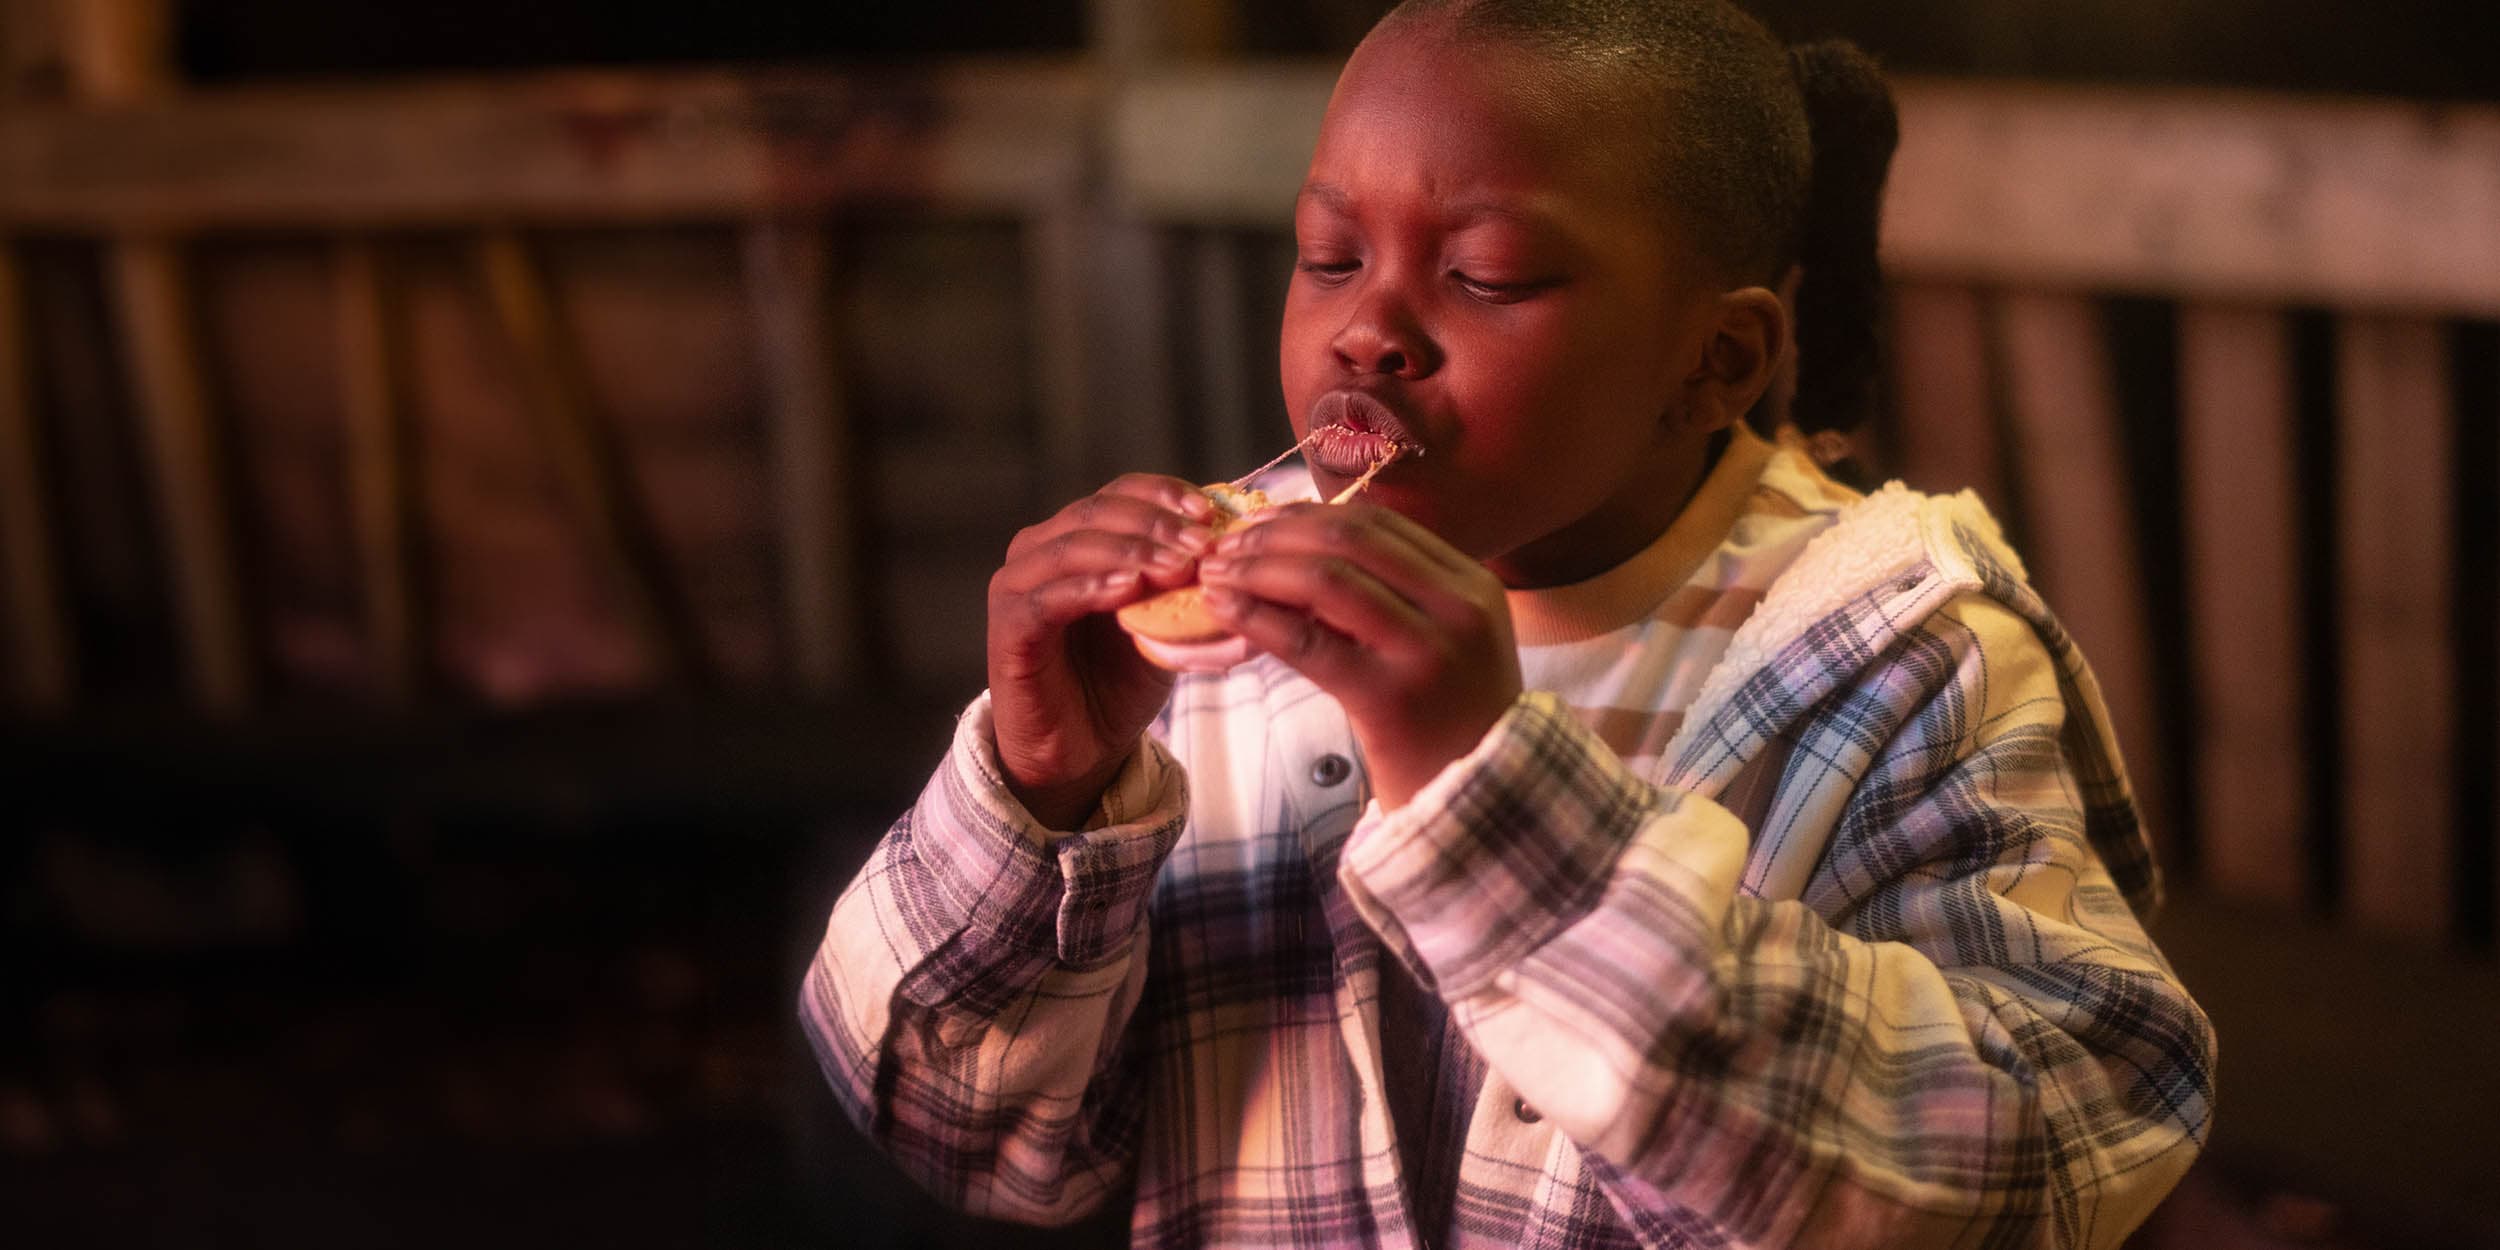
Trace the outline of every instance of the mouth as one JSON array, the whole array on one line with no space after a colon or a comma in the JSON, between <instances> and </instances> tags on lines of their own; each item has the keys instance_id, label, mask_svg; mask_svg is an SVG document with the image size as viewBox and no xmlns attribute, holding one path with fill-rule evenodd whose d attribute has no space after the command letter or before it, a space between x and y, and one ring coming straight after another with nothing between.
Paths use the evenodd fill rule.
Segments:
<instances>
[{"instance_id":1,"label":"mouth","mask_svg":"<svg viewBox=\"0 0 2500 1250\"><path fill-rule=\"evenodd\" d=\"M1303 451L1312 467L1339 477L1357 477L1385 458L1397 455L1415 456L1423 450L1396 414L1374 397L1355 391L1334 391L1320 398L1311 415L1311 432Z\"/></svg>"}]
</instances>

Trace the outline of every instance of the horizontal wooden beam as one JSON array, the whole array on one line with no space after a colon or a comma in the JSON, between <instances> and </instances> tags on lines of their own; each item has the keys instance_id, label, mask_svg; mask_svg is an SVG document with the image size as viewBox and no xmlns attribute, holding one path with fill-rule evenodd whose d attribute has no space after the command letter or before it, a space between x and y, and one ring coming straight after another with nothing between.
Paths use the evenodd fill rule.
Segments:
<instances>
[{"instance_id":1,"label":"horizontal wooden beam","mask_svg":"<svg viewBox=\"0 0 2500 1250\"><path fill-rule=\"evenodd\" d=\"M1904 277L1995 285L2157 293L2203 299L2500 315L2500 108L2210 91L2159 91L1909 79L1897 83L1904 137L1891 178L1884 241L1889 263ZM1109 145L1121 201L1147 216L1192 223L1282 226L1334 79L1330 66L1204 69L1137 81L1114 100Z\"/></svg>"},{"instance_id":2,"label":"horizontal wooden beam","mask_svg":"<svg viewBox=\"0 0 2500 1250\"><path fill-rule=\"evenodd\" d=\"M206 92L133 106L33 106L0 110L0 228L74 230L417 226L536 220L630 221L730 217L865 201L1016 213L1083 193L1095 88L1075 66L996 64L886 73L570 73L384 86L303 86Z\"/></svg>"},{"instance_id":3,"label":"horizontal wooden beam","mask_svg":"<svg viewBox=\"0 0 2500 1250\"><path fill-rule=\"evenodd\" d=\"M1141 76L1124 85L1114 98L1108 120L1108 149L1117 203L1141 216L1190 224L1286 229L1337 73L1334 66L1313 64L1270 65L1197 68Z\"/></svg>"},{"instance_id":4,"label":"horizontal wooden beam","mask_svg":"<svg viewBox=\"0 0 2500 1250\"><path fill-rule=\"evenodd\" d=\"M1894 265L1905 271L2013 285L2086 287L2229 300L2441 313L2500 314L2500 108L2214 91L2154 91L1920 81L1902 87L1903 140L1892 174L1884 243Z\"/></svg>"},{"instance_id":5,"label":"horizontal wooden beam","mask_svg":"<svg viewBox=\"0 0 2500 1250\"><path fill-rule=\"evenodd\" d=\"M0 112L0 229L257 228L722 218L868 201L1027 216L1083 198L1104 171L1115 203L1149 220L1282 229L1333 79L1334 67L1296 62L1152 72L1114 87L1075 63L956 63L880 73L561 73L488 81L222 91L134 107L37 107ZM2500 316L2500 108L2245 93L1908 80L1899 83L1905 135L1892 180L1885 241L1894 269L1909 277L2016 286L2155 292L2196 298Z\"/></svg>"}]
</instances>

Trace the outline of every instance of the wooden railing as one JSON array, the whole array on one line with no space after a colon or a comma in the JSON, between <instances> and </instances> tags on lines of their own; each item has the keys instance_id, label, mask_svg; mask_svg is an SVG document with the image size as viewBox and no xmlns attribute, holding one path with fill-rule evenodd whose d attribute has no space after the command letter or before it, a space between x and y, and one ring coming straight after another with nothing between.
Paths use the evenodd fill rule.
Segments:
<instances>
[{"instance_id":1,"label":"wooden railing","mask_svg":"<svg viewBox=\"0 0 2500 1250\"><path fill-rule=\"evenodd\" d=\"M2492 468L2452 458L2490 445L2489 320L2500 304L2500 109L1909 82L1885 242L1896 281L1898 407L1871 459L1923 487L1973 487L2005 513L2103 674L2154 810L2195 819L2192 864L2207 881L2254 899L2332 904L2395 931L2490 933L2490 857L2431 831L2490 831L2490 815L2456 812L2466 761L2424 744L2489 740L2488 639L2460 637L2459 575L2488 555L2468 488ZM1176 326L1198 326L1197 368L1236 380L1266 376L1236 304L1253 283L1237 248L1189 245L1192 231L1280 231L1331 78L1324 66L1207 70L1109 83L1074 67L986 65L893 76L573 75L384 88L259 91L0 112L0 233L89 236L129 244L108 270L153 459L193 691L204 708L251 706L247 619L178 257L182 239L230 230L319 232L335 238L351 472L369 625L403 691L423 632L405 558L410 530L390 289L372 242L399 230L464 229L576 522L667 674L699 674L704 663L549 306L528 230L595 223L731 222L744 232L753 319L775 402L773 458L792 664L810 688L835 689L859 669L860 586L839 355L821 302L828 216L861 209L1013 219L1025 232L1045 496L1137 462L1170 462L1181 436L1140 355L1171 355ZM13 266L0 250L0 548L6 555L13 688L22 703L58 706L75 686L76 643L63 608ZM2175 446L2131 444L2101 300L2149 301L2167 331ZM1112 301L1145 344L1103 342ZM1160 231L1184 244L1141 262L1138 236ZM2147 463L2174 489L2145 494ZM2302 526L2334 519L2326 548Z\"/></svg>"},{"instance_id":2,"label":"wooden railing","mask_svg":"<svg viewBox=\"0 0 2500 1250\"><path fill-rule=\"evenodd\" d=\"M773 399L776 478L795 666L811 688L838 687L855 664L856 542L846 523L851 467L822 296L827 216L845 208L1009 218L1026 232L1044 478L1070 491L1084 475L1081 312L1091 301L1080 277L1093 86L1069 68L992 66L880 78L585 75L402 88L239 92L108 107L51 106L0 111L0 233L85 235L147 247L144 261L118 251L111 277L163 501L192 690L202 707L234 713L254 702L215 423L207 418L176 240L224 230L319 232L335 236L355 500L370 622L397 688L407 688L420 629L406 572L409 513L389 281L377 268L375 240L417 230L464 230L577 523L620 600L673 676L699 672L703 660L653 554L649 522L626 487L550 306L528 229L596 224L728 223L742 230L754 320ZM19 696L38 705L60 705L76 682L47 527L23 352L0 357L0 469L9 475L9 599ZM7 254L0 252L0 329L20 316Z\"/></svg>"}]
</instances>

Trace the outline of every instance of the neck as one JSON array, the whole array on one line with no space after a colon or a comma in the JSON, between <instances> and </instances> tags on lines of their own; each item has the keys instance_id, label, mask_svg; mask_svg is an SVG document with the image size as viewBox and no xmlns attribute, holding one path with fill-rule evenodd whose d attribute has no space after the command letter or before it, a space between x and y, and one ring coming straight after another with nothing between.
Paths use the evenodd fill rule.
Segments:
<instances>
[{"instance_id":1,"label":"neck","mask_svg":"<svg viewBox=\"0 0 2500 1250\"><path fill-rule=\"evenodd\" d=\"M1484 562L1508 590L1532 590L1579 583L1615 567L1655 542L1685 509L1727 447L1732 432L1722 428L1674 445L1669 454L1655 458L1634 473L1633 480L1656 485L1656 489L1625 489L1593 513L1560 530Z\"/></svg>"}]
</instances>

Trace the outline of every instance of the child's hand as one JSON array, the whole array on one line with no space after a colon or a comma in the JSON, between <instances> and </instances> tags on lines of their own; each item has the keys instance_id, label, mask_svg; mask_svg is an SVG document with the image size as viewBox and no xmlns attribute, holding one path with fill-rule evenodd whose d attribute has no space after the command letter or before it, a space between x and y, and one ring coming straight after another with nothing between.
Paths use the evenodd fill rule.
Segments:
<instances>
[{"instance_id":1,"label":"child's hand","mask_svg":"<svg viewBox=\"0 0 2500 1250\"><path fill-rule=\"evenodd\" d=\"M1172 478L1132 473L1016 535L988 590L987 662L994 735L1011 790L1045 828L1068 829L1084 817L1125 762L1171 689L1173 677L1142 659L1127 636L1105 613L1190 580L1192 561L1212 539L1212 507L1192 484Z\"/></svg>"},{"instance_id":2,"label":"child's hand","mask_svg":"<svg viewBox=\"0 0 2500 1250\"><path fill-rule=\"evenodd\" d=\"M1333 695L1347 711L1384 807L1398 808L1450 762L1470 751L1516 699L1522 684L1503 587L1489 571L1416 523L1390 510L1357 502L1338 506L1310 504L1285 507L1220 539L1200 567L1210 607L1223 622Z\"/></svg>"}]
</instances>

